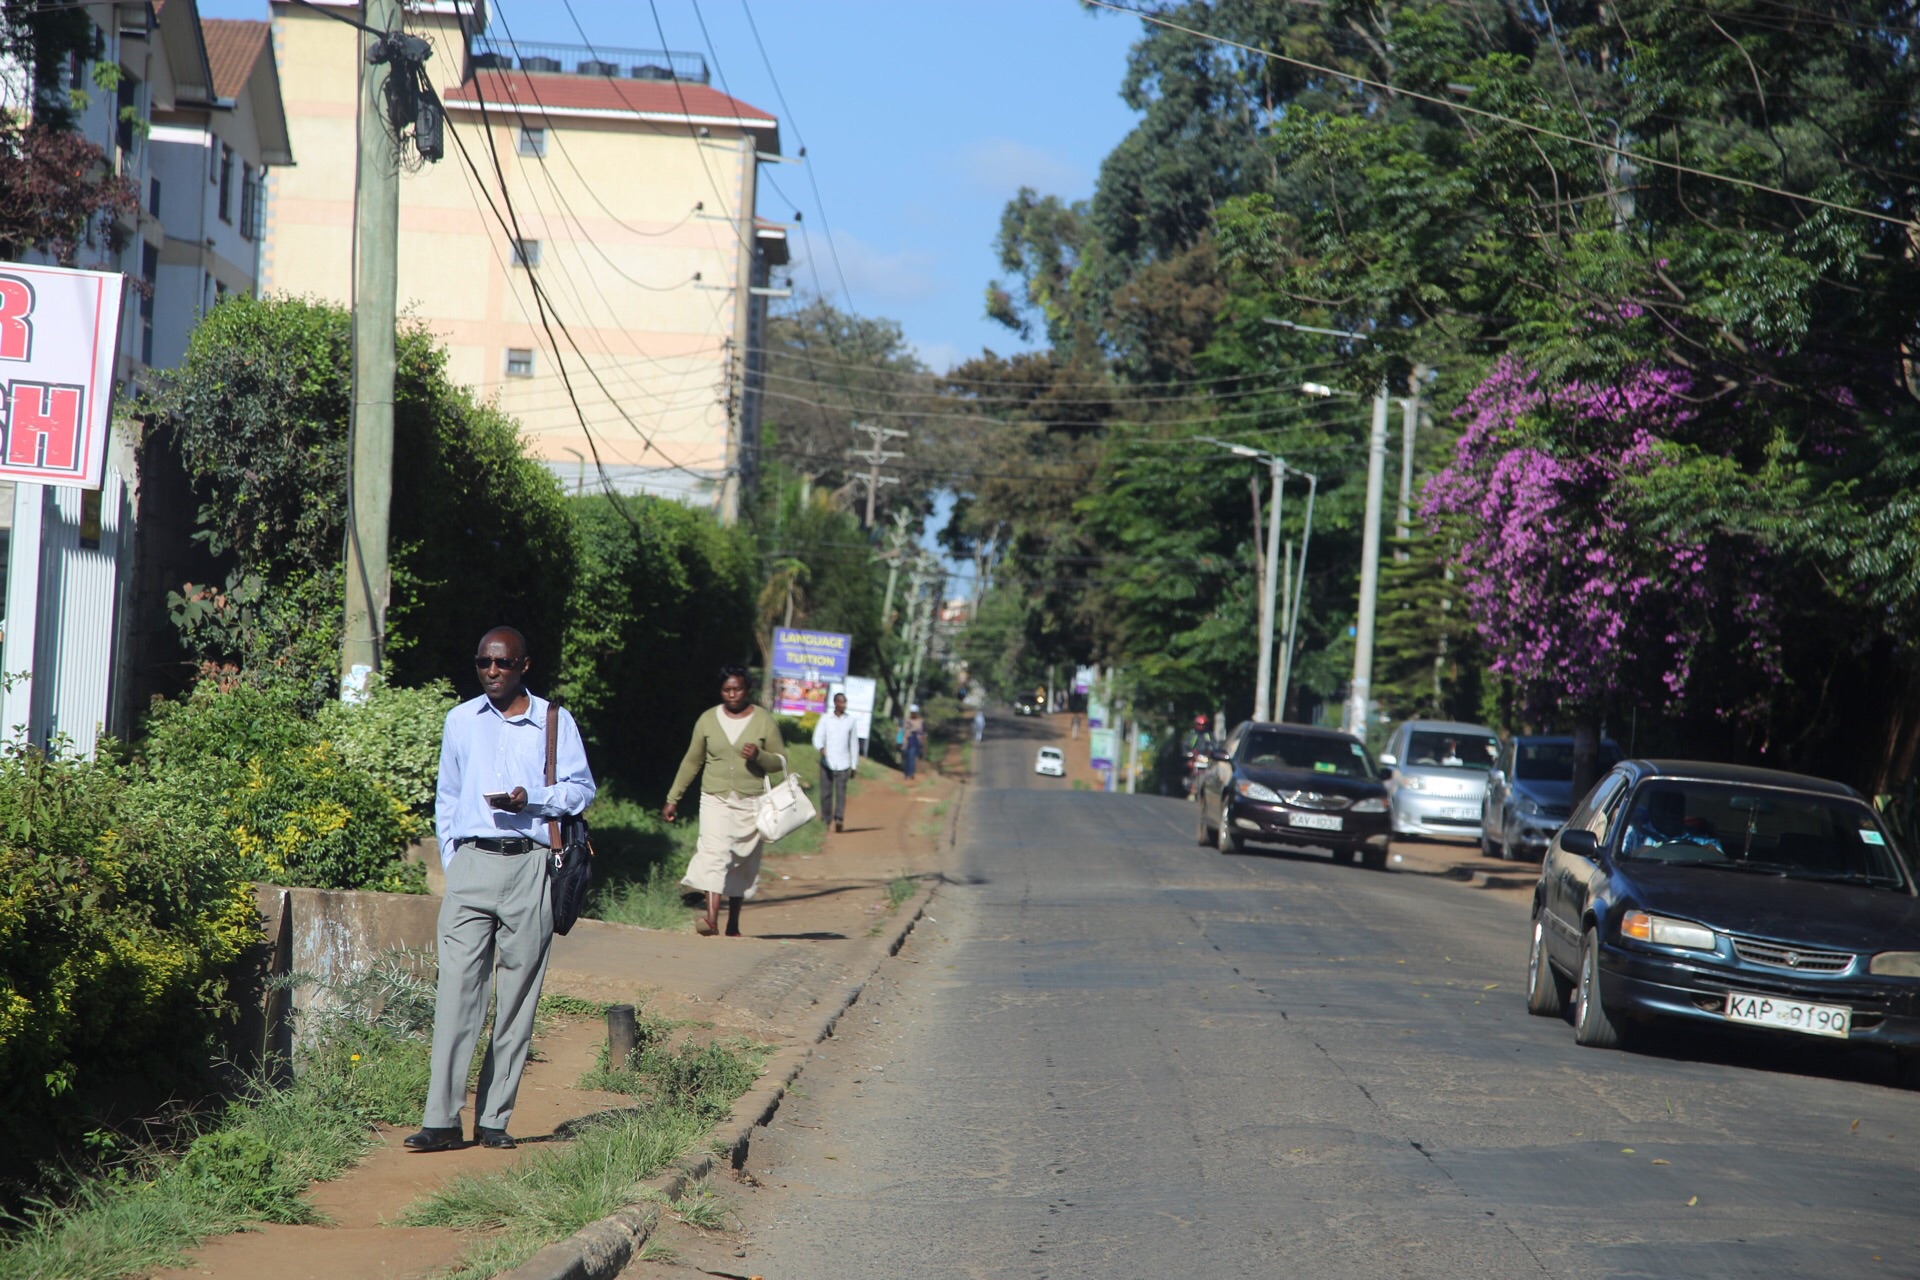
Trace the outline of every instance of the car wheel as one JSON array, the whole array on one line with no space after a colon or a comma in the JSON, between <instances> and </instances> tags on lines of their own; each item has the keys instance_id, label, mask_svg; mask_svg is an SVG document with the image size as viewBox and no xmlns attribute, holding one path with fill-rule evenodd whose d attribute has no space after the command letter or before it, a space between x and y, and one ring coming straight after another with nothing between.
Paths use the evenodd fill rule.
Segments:
<instances>
[{"instance_id":1,"label":"car wheel","mask_svg":"<svg viewBox=\"0 0 1920 1280\"><path fill-rule=\"evenodd\" d=\"M1494 843L1483 831L1479 841L1481 856L1488 858L1494 858L1499 856Z\"/></svg>"},{"instance_id":2,"label":"car wheel","mask_svg":"<svg viewBox=\"0 0 1920 1280\"><path fill-rule=\"evenodd\" d=\"M1895 1052L1895 1068L1897 1084L1902 1088L1910 1090L1920 1090L1920 1050L1904 1049Z\"/></svg>"},{"instance_id":3,"label":"car wheel","mask_svg":"<svg viewBox=\"0 0 1920 1280\"><path fill-rule=\"evenodd\" d=\"M1367 870L1383 871L1387 868L1388 848L1368 845L1356 851L1358 860Z\"/></svg>"},{"instance_id":4,"label":"car wheel","mask_svg":"<svg viewBox=\"0 0 1920 1280\"><path fill-rule=\"evenodd\" d=\"M1537 1016L1563 1018L1570 987L1553 969L1546 955L1544 936L1544 923L1537 914L1533 921L1532 939L1529 951L1527 1005L1528 1012Z\"/></svg>"},{"instance_id":5,"label":"car wheel","mask_svg":"<svg viewBox=\"0 0 1920 1280\"><path fill-rule=\"evenodd\" d=\"M1214 832L1211 826L1207 821L1204 794L1199 794L1198 799L1198 821L1197 842L1199 846L1208 847L1214 843Z\"/></svg>"},{"instance_id":6,"label":"car wheel","mask_svg":"<svg viewBox=\"0 0 1920 1280\"><path fill-rule=\"evenodd\" d=\"M1618 1028L1609 1017L1604 1007L1598 955L1599 943L1597 929L1588 928L1583 938L1579 979L1575 990L1574 1025L1576 1042L1583 1046L1608 1049L1622 1047L1622 1037Z\"/></svg>"},{"instance_id":7,"label":"car wheel","mask_svg":"<svg viewBox=\"0 0 1920 1280\"><path fill-rule=\"evenodd\" d=\"M1229 813L1223 808L1221 819L1217 832L1216 848L1223 854L1237 854L1245 851L1245 838L1228 827Z\"/></svg>"}]
</instances>

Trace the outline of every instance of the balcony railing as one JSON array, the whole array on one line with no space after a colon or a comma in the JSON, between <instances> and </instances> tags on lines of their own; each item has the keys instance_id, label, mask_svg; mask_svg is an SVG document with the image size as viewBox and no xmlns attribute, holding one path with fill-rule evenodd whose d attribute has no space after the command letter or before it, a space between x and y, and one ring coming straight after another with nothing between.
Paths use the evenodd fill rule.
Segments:
<instances>
[{"instance_id":1,"label":"balcony railing","mask_svg":"<svg viewBox=\"0 0 1920 1280\"><path fill-rule=\"evenodd\" d=\"M528 72L660 81L672 80L709 84L709 69L704 56L698 53L538 42L512 42L488 34L476 39L471 56L471 68L517 69Z\"/></svg>"}]
</instances>

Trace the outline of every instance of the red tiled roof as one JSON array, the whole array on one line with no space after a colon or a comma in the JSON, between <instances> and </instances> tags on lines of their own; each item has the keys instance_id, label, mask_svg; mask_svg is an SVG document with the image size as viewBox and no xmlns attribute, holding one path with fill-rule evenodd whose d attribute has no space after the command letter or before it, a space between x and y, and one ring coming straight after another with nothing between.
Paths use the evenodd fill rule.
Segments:
<instances>
[{"instance_id":1,"label":"red tiled roof","mask_svg":"<svg viewBox=\"0 0 1920 1280\"><path fill-rule=\"evenodd\" d=\"M266 21L203 19L202 26L216 95L223 99L235 99L243 92L268 38L269 25Z\"/></svg>"},{"instance_id":2,"label":"red tiled roof","mask_svg":"<svg viewBox=\"0 0 1920 1280\"><path fill-rule=\"evenodd\" d=\"M473 104L483 98L489 107L504 106L537 113L542 108L623 112L680 119L694 118L732 123L737 119L746 127L768 128L777 125L777 117L705 85L688 82L630 80L599 76L537 73L486 69L476 72L474 79L450 89L444 96L447 103Z\"/></svg>"}]
</instances>

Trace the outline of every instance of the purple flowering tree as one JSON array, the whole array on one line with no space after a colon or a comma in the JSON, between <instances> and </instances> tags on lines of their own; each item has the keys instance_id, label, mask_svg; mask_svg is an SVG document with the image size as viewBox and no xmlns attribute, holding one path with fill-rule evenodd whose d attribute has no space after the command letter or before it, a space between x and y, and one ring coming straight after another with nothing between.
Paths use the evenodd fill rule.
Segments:
<instances>
[{"instance_id":1,"label":"purple flowering tree","mask_svg":"<svg viewBox=\"0 0 1920 1280\"><path fill-rule=\"evenodd\" d=\"M1691 401L1692 381L1684 371L1647 366L1634 368L1610 385L1571 382L1552 386L1510 356L1499 361L1456 413L1464 428L1453 460L1426 487L1425 514L1457 531L1464 593L1496 672L1514 681L1529 719L1572 724L1579 745L1596 754L1600 720L1633 706L1676 711L1699 685L1702 660L1732 660L1763 677L1749 689L1778 678L1778 646L1769 621L1773 613L1758 552L1749 543L1662 530L1638 500L1641 482L1672 461L1678 447L1715 444ZM1756 704L1715 707L1726 714L1753 714Z\"/></svg>"}]
</instances>

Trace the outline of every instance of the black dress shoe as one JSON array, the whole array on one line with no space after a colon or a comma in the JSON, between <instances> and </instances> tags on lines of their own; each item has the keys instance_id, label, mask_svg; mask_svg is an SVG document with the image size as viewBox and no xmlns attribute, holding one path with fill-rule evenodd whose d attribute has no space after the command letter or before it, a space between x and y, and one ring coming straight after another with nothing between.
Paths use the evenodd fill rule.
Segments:
<instances>
[{"instance_id":1,"label":"black dress shoe","mask_svg":"<svg viewBox=\"0 0 1920 1280\"><path fill-rule=\"evenodd\" d=\"M407 1137L402 1144L406 1149L416 1152L434 1152L458 1148L462 1145L463 1137L462 1130L457 1127L443 1128L423 1127L420 1131Z\"/></svg>"},{"instance_id":2,"label":"black dress shoe","mask_svg":"<svg viewBox=\"0 0 1920 1280\"><path fill-rule=\"evenodd\" d=\"M476 1125L475 1132L475 1140L480 1146L496 1149L514 1149L517 1145L516 1140L503 1128L490 1128Z\"/></svg>"}]
</instances>

